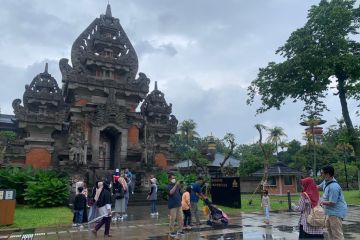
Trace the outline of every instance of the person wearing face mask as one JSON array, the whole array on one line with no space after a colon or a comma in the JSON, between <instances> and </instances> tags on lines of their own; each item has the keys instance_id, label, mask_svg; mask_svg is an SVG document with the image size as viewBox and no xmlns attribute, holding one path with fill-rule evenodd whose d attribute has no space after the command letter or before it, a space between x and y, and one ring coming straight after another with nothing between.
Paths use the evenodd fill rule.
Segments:
<instances>
[{"instance_id":1,"label":"person wearing face mask","mask_svg":"<svg viewBox=\"0 0 360 240\"><path fill-rule=\"evenodd\" d=\"M197 226L201 225L200 218L199 219L198 206L199 198L204 199L207 197L202 193L202 185L204 184L204 180L202 176L199 176L196 182L192 184L191 185L190 203L191 207L191 215L194 216L195 216L196 224Z\"/></svg>"},{"instance_id":2,"label":"person wearing face mask","mask_svg":"<svg viewBox=\"0 0 360 240\"><path fill-rule=\"evenodd\" d=\"M168 180L169 178L169 183L166 188L166 190L168 194L169 199L168 200L168 205L170 220L169 226L170 228L170 234L169 232L170 237L176 237L178 233L180 235L184 234L183 229L183 220L181 200L181 195L180 188L181 190L181 185L179 181L176 181L176 179L174 175L169 175ZM178 232L175 231L175 219L177 220L178 226Z\"/></svg>"}]
</instances>

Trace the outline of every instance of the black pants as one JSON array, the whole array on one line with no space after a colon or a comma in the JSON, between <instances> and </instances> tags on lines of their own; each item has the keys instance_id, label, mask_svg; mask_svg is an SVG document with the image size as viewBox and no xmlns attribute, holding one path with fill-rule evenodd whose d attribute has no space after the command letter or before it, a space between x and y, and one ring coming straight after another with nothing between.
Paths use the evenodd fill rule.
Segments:
<instances>
[{"instance_id":1,"label":"black pants","mask_svg":"<svg viewBox=\"0 0 360 240\"><path fill-rule=\"evenodd\" d=\"M103 225L105 224L105 230L104 235L109 235L111 221L111 217L103 217L101 221L95 226L95 230L98 231L102 226Z\"/></svg>"},{"instance_id":2,"label":"black pants","mask_svg":"<svg viewBox=\"0 0 360 240\"><path fill-rule=\"evenodd\" d=\"M323 234L310 234L306 233L303 229L303 225L300 225L300 228L299 239L324 239L324 238Z\"/></svg>"},{"instance_id":3,"label":"black pants","mask_svg":"<svg viewBox=\"0 0 360 240\"><path fill-rule=\"evenodd\" d=\"M189 226L191 223L191 210L189 209L187 210L183 210L184 218L184 226Z\"/></svg>"}]
</instances>

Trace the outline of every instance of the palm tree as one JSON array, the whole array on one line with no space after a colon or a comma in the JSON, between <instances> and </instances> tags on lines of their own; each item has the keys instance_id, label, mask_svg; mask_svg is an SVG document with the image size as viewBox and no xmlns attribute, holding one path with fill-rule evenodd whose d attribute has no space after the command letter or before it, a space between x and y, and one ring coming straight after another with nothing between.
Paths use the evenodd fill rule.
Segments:
<instances>
[{"instance_id":1,"label":"palm tree","mask_svg":"<svg viewBox=\"0 0 360 240\"><path fill-rule=\"evenodd\" d=\"M281 139L284 137L288 137L287 136L284 131L283 128L274 126L276 127L269 129L270 134L268 138L267 137L267 141L271 142L271 143L275 144L277 156L278 158L278 144L281 143Z\"/></svg>"},{"instance_id":2,"label":"palm tree","mask_svg":"<svg viewBox=\"0 0 360 240\"><path fill-rule=\"evenodd\" d=\"M185 121L181 122L178 128L178 132L179 131L182 138L186 140L186 144L189 146L192 142L194 136L198 136L198 134L195 130L197 126L196 122L193 121L195 120L189 119L187 120L183 120Z\"/></svg>"}]
</instances>

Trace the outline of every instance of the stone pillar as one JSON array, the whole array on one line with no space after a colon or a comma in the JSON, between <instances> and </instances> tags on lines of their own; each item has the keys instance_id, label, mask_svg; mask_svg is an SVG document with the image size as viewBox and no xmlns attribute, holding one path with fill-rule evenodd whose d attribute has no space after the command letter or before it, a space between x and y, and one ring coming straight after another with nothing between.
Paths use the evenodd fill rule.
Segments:
<instances>
[{"instance_id":1,"label":"stone pillar","mask_svg":"<svg viewBox=\"0 0 360 240\"><path fill-rule=\"evenodd\" d=\"M121 145L120 160L120 164L123 163L125 163L127 159L126 160L127 156L128 139L128 131L127 129L123 129L123 130L120 136L121 140L120 141Z\"/></svg>"},{"instance_id":2,"label":"stone pillar","mask_svg":"<svg viewBox=\"0 0 360 240\"><path fill-rule=\"evenodd\" d=\"M97 127L93 127L92 129L91 138L92 156L92 163L98 166L99 162L98 163L99 153L99 149L100 133L100 129Z\"/></svg>"}]
</instances>

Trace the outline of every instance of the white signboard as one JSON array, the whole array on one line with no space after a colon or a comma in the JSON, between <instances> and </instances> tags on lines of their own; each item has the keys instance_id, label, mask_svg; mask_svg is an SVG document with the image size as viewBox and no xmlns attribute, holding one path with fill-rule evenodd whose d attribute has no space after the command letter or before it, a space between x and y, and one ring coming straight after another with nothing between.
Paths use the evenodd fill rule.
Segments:
<instances>
[{"instance_id":1,"label":"white signboard","mask_svg":"<svg viewBox=\"0 0 360 240\"><path fill-rule=\"evenodd\" d=\"M6 191L5 196L5 200L13 200L13 197L14 191L10 190L8 191Z\"/></svg>"}]
</instances>

